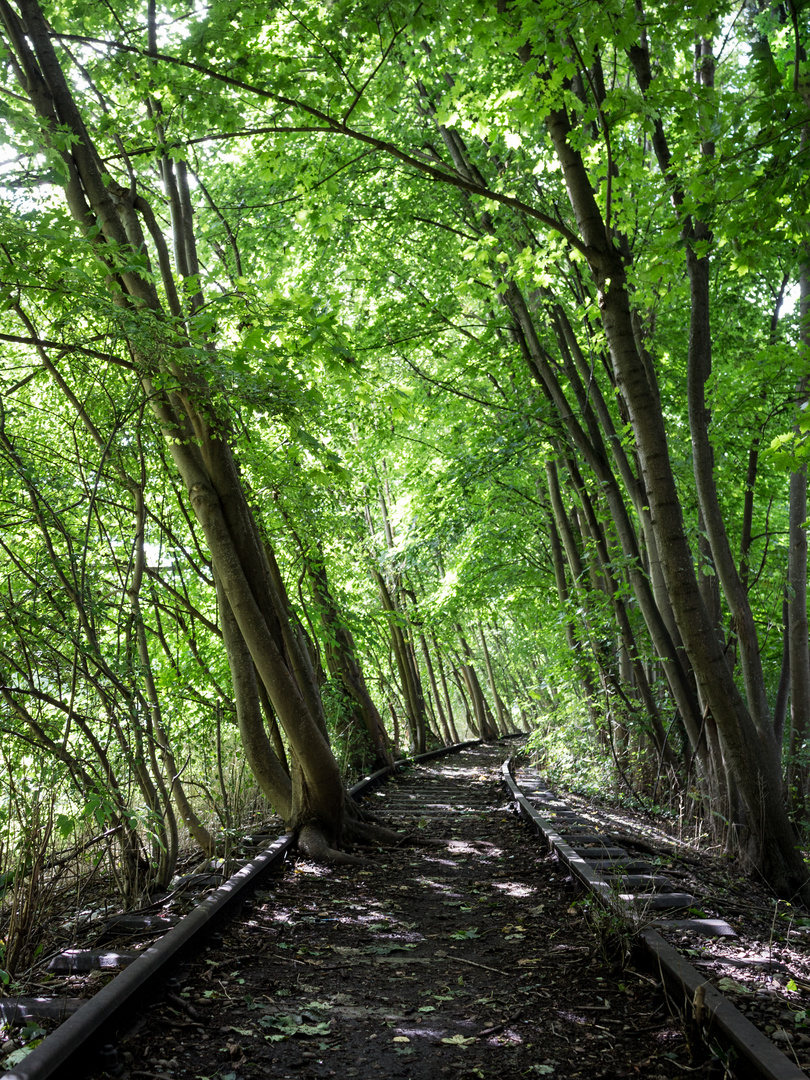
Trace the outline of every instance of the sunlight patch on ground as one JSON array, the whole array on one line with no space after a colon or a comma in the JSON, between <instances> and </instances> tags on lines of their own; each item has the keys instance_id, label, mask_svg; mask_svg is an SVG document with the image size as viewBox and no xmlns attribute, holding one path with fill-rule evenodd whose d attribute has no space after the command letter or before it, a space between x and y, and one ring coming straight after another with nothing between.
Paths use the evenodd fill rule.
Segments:
<instances>
[{"instance_id":1,"label":"sunlight patch on ground","mask_svg":"<svg viewBox=\"0 0 810 1080\"><path fill-rule=\"evenodd\" d=\"M519 1033L512 1028L507 1028L501 1033L491 1037L487 1040L488 1044L493 1046L508 1044L518 1045L522 1044L524 1040Z\"/></svg>"},{"instance_id":2,"label":"sunlight patch on ground","mask_svg":"<svg viewBox=\"0 0 810 1080\"><path fill-rule=\"evenodd\" d=\"M313 877L327 877L332 875L332 868L319 864L298 861L295 866L295 874L302 874Z\"/></svg>"},{"instance_id":3,"label":"sunlight patch on ground","mask_svg":"<svg viewBox=\"0 0 810 1080\"><path fill-rule=\"evenodd\" d=\"M502 857L504 853L502 849L491 844L481 841L471 842L467 841L449 840L447 844L448 851L455 854L469 854L478 855L487 858L495 858Z\"/></svg>"},{"instance_id":4,"label":"sunlight patch on ground","mask_svg":"<svg viewBox=\"0 0 810 1080\"><path fill-rule=\"evenodd\" d=\"M413 877L413 882L418 885L429 887L443 894L454 896L458 895L457 889L454 884L434 881L421 876Z\"/></svg>"},{"instance_id":5,"label":"sunlight patch on ground","mask_svg":"<svg viewBox=\"0 0 810 1080\"><path fill-rule=\"evenodd\" d=\"M513 882L492 882L492 888L506 892L508 895L518 897L528 897L532 895L536 892L536 888Z\"/></svg>"},{"instance_id":6,"label":"sunlight patch on ground","mask_svg":"<svg viewBox=\"0 0 810 1080\"><path fill-rule=\"evenodd\" d=\"M666 1028L662 1030L651 1032L654 1042L661 1043L673 1042L677 1044L683 1041L683 1036L681 1032L673 1028Z\"/></svg>"},{"instance_id":7,"label":"sunlight patch on ground","mask_svg":"<svg viewBox=\"0 0 810 1080\"><path fill-rule=\"evenodd\" d=\"M435 1041L440 1039L445 1033L445 1029L435 1028L426 1028L396 1027L394 1030L397 1036L409 1038L407 1039L429 1038Z\"/></svg>"},{"instance_id":8,"label":"sunlight patch on ground","mask_svg":"<svg viewBox=\"0 0 810 1080\"><path fill-rule=\"evenodd\" d=\"M275 908L271 911L267 911L266 913L273 921L280 922L289 922L293 921L293 916L297 914L296 909L279 908Z\"/></svg>"},{"instance_id":9,"label":"sunlight patch on ground","mask_svg":"<svg viewBox=\"0 0 810 1080\"><path fill-rule=\"evenodd\" d=\"M481 771L480 767L474 766L469 767L455 767L451 770L447 770L447 776L441 769L428 770L424 767L428 776L444 779L449 779L456 780L460 778L465 777L479 781L486 781L490 778Z\"/></svg>"},{"instance_id":10,"label":"sunlight patch on ground","mask_svg":"<svg viewBox=\"0 0 810 1080\"><path fill-rule=\"evenodd\" d=\"M593 1021L585 1016L568 1009L557 1009L556 1012L559 1017L569 1023L576 1025L584 1025L591 1026Z\"/></svg>"}]
</instances>

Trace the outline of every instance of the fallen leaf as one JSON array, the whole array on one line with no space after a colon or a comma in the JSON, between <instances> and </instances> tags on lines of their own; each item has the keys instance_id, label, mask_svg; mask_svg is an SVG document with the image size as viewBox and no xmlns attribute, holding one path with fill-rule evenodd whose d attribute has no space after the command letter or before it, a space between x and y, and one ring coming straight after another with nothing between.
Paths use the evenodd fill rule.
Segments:
<instances>
[{"instance_id":1,"label":"fallen leaf","mask_svg":"<svg viewBox=\"0 0 810 1080\"><path fill-rule=\"evenodd\" d=\"M416 943L400 943L395 944L387 944L375 946L366 946L362 951L372 955L389 955L394 952L409 950L416 948Z\"/></svg>"}]
</instances>

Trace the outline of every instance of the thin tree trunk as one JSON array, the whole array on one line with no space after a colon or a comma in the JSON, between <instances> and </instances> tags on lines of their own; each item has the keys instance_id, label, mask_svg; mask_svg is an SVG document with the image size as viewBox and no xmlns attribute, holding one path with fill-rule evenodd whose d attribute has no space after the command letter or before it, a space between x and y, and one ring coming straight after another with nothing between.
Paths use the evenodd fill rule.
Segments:
<instances>
[{"instance_id":1,"label":"thin tree trunk","mask_svg":"<svg viewBox=\"0 0 810 1080\"><path fill-rule=\"evenodd\" d=\"M457 666L451 669L451 675L456 685L465 713L465 724L468 733L471 732L477 739L482 737L481 732L477 725L477 719L474 713L471 709L468 699L468 690L465 682L460 672L464 662L458 657Z\"/></svg>"},{"instance_id":2,"label":"thin tree trunk","mask_svg":"<svg viewBox=\"0 0 810 1080\"><path fill-rule=\"evenodd\" d=\"M48 27L36 0L22 0L19 18L5 0L0 0L0 12L20 76L20 84L47 133L69 132L71 148L59 151L64 165L64 192L71 214L92 243L108 283L111 308L118 306L129 334L130 366L133 362L146 400L161 430L207 542L215 572L222 616L228 625L228 656L238 665L234 677L242 682L242 715L247 694L252 695L251 728L260 709L255 674L262 680L287 737L295 766L289 819L305 846L324 854L342 833L345 803L343 783L325 734L317 687L310 684L306 663L289 625L289 610L277 586L231 452L229 420L212 396L204 372L176 349L188 339L176 337L156 290L141 219L146 225L155 248L168 311L179 326L180 306L169 257L152 210L143 197L119 186L106 174L55 54ZM185 166L163 159L162 166L169 196L178 273L191 281L190 311L200 307L201 299ZM156 39L155 5L149 12L149 42L153 52ZM269 777L282 770L273 754L266 768ZM200 355L211 350L209 340L200 343ZM253 743L254 763L260 745Z\"/></svg>"},{"instance_id":3,"label":"thin tree trunk","mask_svg":"<svg viewBox=\"0 0 810 1080\"><path fill-rule=\"evenodd\" d=\"M420 636L420 643L424 659L438 718L444 738L445 745L451 745L453 741L439 693L434 670L425 634L423 632Z\"/></svg>"},{"instance_id":4,"label":"thin tree trunk","mask_svg":"<svg viewBox=\"0 0 810 1080\"><path fill-rule=\"evenodd\" d=\"M486 741L490 741L499 738L499 733L493 715L481 688L475 669L472 663L474 657L471 649L464 636L460 626L456 624L456 630L465 659L460 668L472 702L480 737Z\"/></svg>"},{"instance_id":5,"label":"thin tree trunk","mask_svg":"<svg viewBox=\"0 0 810 1080\"><path fill-rule=\"evenodd\" d=\"M790 823L784 808L772 726L760 727L768 712L762 709L761 687L756 687L754 644L743 626L745 664L754 697L751 715L734 682L713 626L701 600L668 451L664 420L635 341L629 301L630 291L623 258L606 229L582 157L572 145L570 119L564 108L551 111L546 120L583 241L588 245L590 265L598 291L602 323L609 344L615 379L628 407L668 591L684 645L723 742L723 752L746 809L747 823L737 838L740 850L780 895L810 898L806 868L796 848ZM705 262L686 246L693 293L693 334L699 337L690 344L690 411L700 446L696 447L696 471L700 476L701 501L709 530L720 532L711 510L711 482L703 442L701 396L707 373L697 360L705 355L702 286ZM723 582L728 565L717 534L711 546L725 592L732 593L731 581ZM662 133L660 120L655 121L654 143Z\"/></svg>"},{"instance_id":6,"label":"thin tree trunk","mask_svg":"<svg viewBox=\"0 0 810 1080\"><path fill-rule=\"evenodd\" d=\"M807 581L808 558L807 543L807 466L802 465L791 473L789 494L788 615L788 638L790 677L790 712L791 718L787 788L795 811L800 817L806 814L810 769L806 760L802 760L810 727L810 648L808 642ZM800 268L800 339L802 350L810 356L810 328L807 323L810 312L810 262ZM808 401L807 391L810 380L805 375L797 388L799 408L806 408Z\"/></svg>"},{"instance_id":7,"label":"thin tree trunk","mask_svg":"<svg viewBox=\"0 0 810 1080\"><path fill-rule=\"evenodd\" d=\"M389 617L389 628L393 650L404 698L411 735L412 748L415 753L425 753L425 730L424 701L420 686L416 685L407 642L399 622L400 615L383 576L377 569L373 568L372 572L377 584L383 606Z\"/></svg>"},{"instance_id":8,"label":"thin tree trunk","mask_svg":"<svg viewBox=\"0 0 810 1080\"><path fill-rule=\"evenodd\" d=\"M445 673L442 655L441 651L436 640L435 635L431 635L431 640L436 658L448 722L454 743L461 742L456 728L455 719Z\"/></svg>"},{"instance_id":9,"label":"thin tree trunk","mask_svg":"<svg viewBox=\"0 0 810 1080\"><path fill-rule=\"evenodd\" d=\"M370 695L358 660L353 637L349 628L338 609L329 587L324 557L318 545L317 555L305 550L303 543L296 537L309 577L312 590L327 632L327 638L325 646L327 663L333 675L340 680L364 726L373 750L375 767L379 768L392 763L386 731L378 710Z\"/></svg>"},{"instance_id":10,"label":"thin tree trunk","mask_svg":"<svg viewBox=\"0 0 810 1080\"><path fill-rule=\"evenodd\" d=\"M482 624L478 622L477 627L481 643L488 680L495 704L498 725L501 735L508 734L510 727L509 720L507 719L505 707L498 693L491 660Z\"/></svg>"},{"instance_id":11,"label":"thin tree trunk","mask_svg":"<svg viewBox=\"0 0 810 1080\"><path fill-rule=\"evenodd\" d=\"M548 524L548 531L558 595L562 605L568 604L568 587L565 569L566 561L574 590L580 597L579 609L586 611L587 599L583 594L583 569L573 532L562 502L556 464L552 461L546 461L545 468L551 513ZM567 624L567 638L574 657L575 669L584 691L593 730L598 737L602 726L598 695L591 670L576 628L569 620ZM591 628L587 625L587 614L583 614L584 629L592 640ZM598 663L599 659L596 643L591 641L591 649Z\"/></svg>"}]
</instances>

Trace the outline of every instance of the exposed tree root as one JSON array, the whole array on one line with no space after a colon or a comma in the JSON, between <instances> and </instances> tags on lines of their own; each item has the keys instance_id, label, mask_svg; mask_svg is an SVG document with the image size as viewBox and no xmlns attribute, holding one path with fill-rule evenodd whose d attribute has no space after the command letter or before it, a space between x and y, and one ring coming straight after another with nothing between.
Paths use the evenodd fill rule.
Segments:
<instances>
[{"instance_id":1,"label":"exposed tree root","mask_svg":"<svg viewBox=\"0 0 810 1080\"><path fill-rule=\"evenodd\" d=\"M344 836L347 841L364 847L386 847L391 848L403 846L444 847L445 841L422 837L415 833L396 832L392 829L365 821L349 820L344 827ZM332 846L321 829L313 824L302 826L298 836L298 848L306 856L316 862L331 865L352 865L367 866L372 865L372 860L343 851Z\"/></svg>"},{"instance_id":2,"label":"exposed tree root","mask_svg":"<svg viewBox=\"0 0 810 1080\"><path fill-rule=\"evenodd\" d=\"M313 825L306 825L300 831L298 837L298 849L308 857L317 862L333 865L356 865L365 866L369 865L369 860L348 853L334 848L330 845L322 831Z\"/></svg>"},{"instance_id":3,"label":"exposed tree root","mask_svg":"<svg viewBox=\"0 0 810 1080\"><path fill-rule=\"evenodd\" d=\"M347 794L344 803L345 818L344 833L349 840L364 846L398 847L406 845L424 847L444 847L445 841L422 837L415 833L398 832L383 824L384 819L375 814L363 804L356 801Z\"/></svg>"},{"instance_id":4,"label":"exposed tree root","mask_svg":"<svg viewBox=\"0 0 810 1080\"><path fill-rule=\"evenodd\" d=\"M345 823L344 831L347 838L354 842L394 847L399 846L403 841L405 835L385 826L367 821L350 820Z\"/></svg>"},{"instance_id":5,"label":"exposed tree root","mask_svg":"<svg viewBox=\"0 0 810 1080\"><path fill-rule=\"evenodd\" d=\"M437 848L445 848L451 837L440 839L431 838L419 835L418 833L409 833L403 841L403 843L414 847Z\"/></svg>"},{"instance_id":6,"label":"exposed tree root","mask_svg":"<svg viewBox=\"0 0 810 1080\"><path fill-rule=\"evenodd\" d=\"M443 847L444 841L419 836L416 832L397 832L390 828L368 822L351 821L346 824L345 831L347 836L353 841L360 844L390 847L410 846Z\"/></svg>"}]
</instances>

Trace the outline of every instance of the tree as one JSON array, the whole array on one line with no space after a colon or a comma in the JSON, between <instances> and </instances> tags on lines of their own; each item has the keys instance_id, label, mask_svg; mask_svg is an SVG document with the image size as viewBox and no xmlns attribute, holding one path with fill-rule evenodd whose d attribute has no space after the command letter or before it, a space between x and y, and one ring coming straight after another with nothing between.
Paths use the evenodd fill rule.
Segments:
<instances>
[{"instance_id":1,"label":"tree","mask_svg":"<svg viewBox=\"0 0 810 1080\"><path fill-rule=\"evenodd\" d=\"M93 252L107 291L96 296L116 322L127 359L114 355L109 359L126 367L140 386L179 473L209 549L220 608L221 625L231 671L240 730L251 767L268 796L296 830L305 849L322 854L344 834L345 796L339 770L329 747L320 698L306 646L297 630L273 554L264 542L247 499L234 455L232 423L224 399L209 386L208 375L214 348L211 322L204 308L186 164L162 154L160 167L172 224L176 269L183 292L178 294L169 252L150 204L138 188L134 175L128 191L109 175L54 50L49 28L37 2L22 4L19 15L6 3L2 14L17 78L41 132L41 147L58 166L69 210ZM287 736L293 758L291 777L285 772L264 731L259 683L263 686ZM151 5L147 30L148 51L155 52L157 29L155 5ZM162 114L162 104L150 95L145 105L155 118ZM161 299L152 266L156 263L163 292Z\"/></svg>"},{"instance_id":2,"label":"tree","mask_svg":"<svg viewBox=\"0 0 810 1080\"><path fill-rule=\"evenodd\" d=\"M586 4L573 13L521 1L461 6L339 3L302 12L215 3L164 28L153 3L146 22L89 6L79 27L24 0L20 16L2 8L16 73L26 101L10 111L22 137L56 169L86 243L38 233L49 258L82 274L84 328L103 318L115 331L111 355L150 409L188 494L212 560L241 731L254 771L314 847L337 842L342 830L343 791L328 741L312 658L263 524L253 511L256 469L247 446L271 408L289 411L317 390L288 358L316 363L333 384L337 411L373 414L375 430L434 447L422 460L458 483L438 496L425 479L406 481L412 503L440 508L441 535L429 571L424 522L386 547L393 572L381 595L401 636L396 653L415 743L422 744L424 700L415 643L400 633L411 551L419 572L418 615L447 647L457 621L466 645L508 591L496 551L515 552L512 575L537 576L578 653L579 674L596 709L600 689L620 740L637 701L638 728L674 770L680 753L705 798L727 816L727 841L783 895L808 897L806 874L782 797L779 717L792 676L797 751L803 735L801 603L792 607L794 630L780 681L778 650L766 634L783 583L771 555L783 524L789 495L766 446L795 398L798 336L778 314L787 286L806 260L793 235L806 213L801 134L807 120L799 21L787 50L775 11L728 23L726 56L713 55L727 11L705 6ZM264 730L262 687L293 752L289 779ZM471 620L439 608L455 591L475 608ZM756 391L742 399L732 377L742 368L756 374ZM666 687L677 711L677 739L661 720ZM155 210L164 204L171 219L174 265ZM530 524L512 527L515 500L533 508ZM770 87L791 124L780 124L763 90ZM225 144L233 158L224 170L209 147ZM535 535L545 517L548 462L549 543ZM790 573L793 591L806 587L799 558ZM762 191L778 209L763 218L755 197ZM795 540L803 497L796 479L793 501ZM489 725L481 695L469 678L481 725ZM758 47L755 64L745 64L746 34ZM482 550L488 573L467 573ZM33 284L9 274L12 290ZM152 161L165 190L155 194ZM336 438L348 459L352 439ZM437 431L425 439L423 415Z\"/></svg>"}]
</instances>

